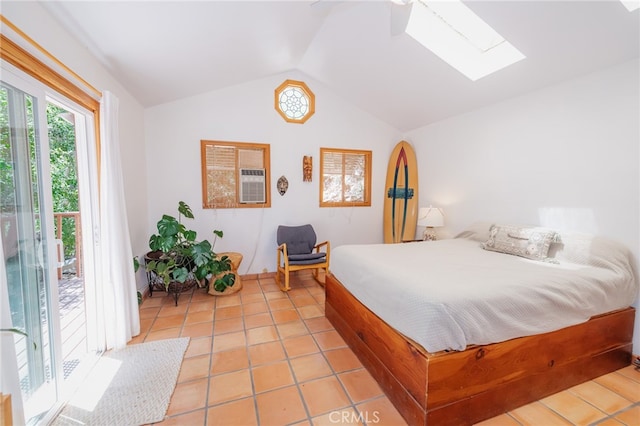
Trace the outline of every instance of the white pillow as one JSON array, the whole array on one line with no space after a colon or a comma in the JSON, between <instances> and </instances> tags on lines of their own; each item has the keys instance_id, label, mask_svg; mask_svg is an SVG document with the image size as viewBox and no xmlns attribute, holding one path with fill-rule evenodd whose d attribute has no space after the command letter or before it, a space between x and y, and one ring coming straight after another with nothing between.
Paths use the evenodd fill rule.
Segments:
<instances>
[{"instance_id":1,"label":"white pillow","mask_svg":"<svg viewBox=\"0 0 640 426\"><path fill-rule=\"evenodd\" d=\"M549 249L552 243L560 242L560 235L555 231L547 228L510 225L492 225L489 230L489 238L481 245L484 249L523 257L534 260L556 262L548 257Z\"/></svg>"}]
</instances>

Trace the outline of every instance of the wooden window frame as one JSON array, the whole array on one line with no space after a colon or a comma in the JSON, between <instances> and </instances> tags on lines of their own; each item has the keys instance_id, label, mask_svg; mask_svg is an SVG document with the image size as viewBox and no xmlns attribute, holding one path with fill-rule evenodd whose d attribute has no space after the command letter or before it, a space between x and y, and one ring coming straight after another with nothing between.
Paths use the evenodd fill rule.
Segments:
<instances>
[{"instance_id":1,"label":"wooden window frame","mask_svg":"<svg viewBox=\"0 0 640 426\"><path fill-rule=\"evenodd\" d=\"M304 124L315 112L315 95L306 84L302 81L293 80L287 79L275 89L275 100L274 107L281 117L287 122L291 123ZM281 108L280 101L280 94L291 87L296 88L305 94L308 100L309 104L307 113L301 117L296 119L288 116Z\"/></svg>"},{"instance_id":2,"label":"wooden window frame","mask_svg":"<svg viewBox=\"0 0 640 426\"><path fill-rule=\"evenodd\" d=\"M320 148L320 178L319 203L320 207L371 207L371 185L372 163L372 151L368 150L342 149L340 148ZM338 153L343 154L360 155L364 156L365 162L364 179L365 177L364 190L364 201L358 202L347 202L349 201L332 202L323 200L324 186L324 159L325 153ZM343 200L344 198L344 172L343 174L342 182L343 184Z\"/></svg>"},{"instance_id":3,"label":"wooden window frame","mask_svg":"<svg viewBox=\"0 0 640 426\"><path fill-rule=\"evenodd\" d=\"M207 209L238 208L258 208L271 207L270 162L270 144L243 142L220 141L212 140L201 140L201 166L202 188L202 208ZM236 176L235 203L230 204L218 205L209 202L208 197L209 183L207 177L206 151L208 146L214 146L235 147L235 168L234 172ZM239 180L237 176L239 170L238 157L237 153L239 148L246 149L258 149L263 151L263 163L265 171L265 203L239 203ZM215 186L215 182L210 184Z\"/></svg>"},{"instance_id":4,"label":"wooden window frame","mask_svg":"<svg viewBox=\"0 0 640 426\"><path fill-rule=\"evenodd\" d=\"M94 115L94 128L98 177L100 182L101 170L100 108L100 102L94 97L102 97L101 92L97 90L29 37L5 17L0 14L0 21L9 28L18 34L32 46L61 69L68 73L88 89L86 91L81 88L10 39L4 34L0 34L0 59L5 60L26 74L34 78L55 91L86 109Z\"/></svg>"}]
</instances>

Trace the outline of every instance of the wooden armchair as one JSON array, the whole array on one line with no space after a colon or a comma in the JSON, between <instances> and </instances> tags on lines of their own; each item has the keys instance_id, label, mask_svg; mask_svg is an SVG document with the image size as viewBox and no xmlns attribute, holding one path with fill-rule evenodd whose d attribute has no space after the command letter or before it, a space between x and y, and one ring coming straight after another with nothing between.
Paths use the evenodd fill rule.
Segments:
<instances>
[{"instance_id":1,"label":"wooden armchair","mask_svg":"<svg viewBox=\"0 0 640 426\"><path fill-rule=\"evenodd\" d=\"M328 240L316 245L316 235L312 226L309 224L300 226L279 226L277 232L277 259L276 282L283 292L290 290L290 272L308 269L312 269L313 277L321 283L318 279L319 269L325 269L325 277L328 272L330 256L330 244ZM281 285L280 273L284 274L285 280L284 286Z\"/></svg>"}]
</instances>

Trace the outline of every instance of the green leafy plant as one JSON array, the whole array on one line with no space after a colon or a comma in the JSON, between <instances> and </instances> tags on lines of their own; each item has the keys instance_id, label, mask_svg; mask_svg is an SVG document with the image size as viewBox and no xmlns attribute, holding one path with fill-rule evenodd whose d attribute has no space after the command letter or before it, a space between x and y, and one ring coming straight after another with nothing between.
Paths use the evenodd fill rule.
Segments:
<instances>
[{"instance_id":1,"label":"green leafy plant","mask_svg":"<svg viewBox=\"0 0 640 426\"><path fill-rule=\"evenodd\" d=\"M139 270L140 266L140 262L138 256L134 256L133 258L133 262L134 272L138 273L136 272ZM139 291L137 291L137 300L139 305L141 305L143 300L142 293Z\"/></svg>"},{"instance_id":2,"label":"green leafy plant","mask_svg":"<svg viewBox=\"0 0 640 426\"><path fill-rule=\"evenodd\" d=\"M29 337L27 333L19 329L15 328L10 328L6 329L2 328L4 329L0 329L0 332L9 332L21 335L29 339ZM34 349L37 349L37 345L36 342L33 342Z\"/></svg>"},{"instance_id":3,"label":"green leafy plant","mask_svg":"<svg viewBox=\"0 0 640 426\"><path fill-rule=\"evenodd\" d=\"M48 102L46 109L50 150L50 160L53 208L53 212L79 212L79 201L78 178L76 156L76 148L75 125L68 120L69 111ZM60 223L55 222L55 226L61 225L61 238L63 242L65 260L79 256L76 252L76 238L81 238L76 233L76 223L77 217L63 217Z\"/></svg>"},{"instance_id":4,"label":"green leafy plant","mask_svg":"<svg viewBox=\"0 0 640 426\"><path fill-rule=\"evenodd\" d=\"M28 334L20 329L15 328L3 329L5 328L1 329L0 328L0 332L10 332L18 334L23 336L28 337Z\"/></svg>"},{"instance_id":5,"label":"green leafy plant","mask_svg":"<svg viewBox=\"0 0 640 426\"><path fill-rule=\"evenodd\" d=\"M167 291L171 282L185 283L190 277L200 282L205 281L210 285L209 280L213 280L214 289L221 291L235 282L235 274L227 272L231 270L231 260L226 256L218 257L213 250L213 245L207 240L197 241L197 232L189 229L182 223L182 218L195 219L192 210L185 202L180 201L178 205L178 218L165 214L157 223L157 234L150 235L149 244L151 251L148 255L150 259L146 265L146 270L154 273L164 284ZM219 230L213 230L214 238L223 238L223 232Z\"/></svg>"}]
</instances>

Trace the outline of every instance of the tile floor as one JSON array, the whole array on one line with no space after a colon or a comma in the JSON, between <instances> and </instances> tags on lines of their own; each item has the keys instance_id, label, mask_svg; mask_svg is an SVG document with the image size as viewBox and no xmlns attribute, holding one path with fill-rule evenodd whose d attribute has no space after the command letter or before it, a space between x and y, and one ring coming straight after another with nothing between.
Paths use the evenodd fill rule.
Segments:
<instances>
[{"instance_id":1,"label":"tile floor","mask_svg":"<svg viewBox=\"0 0 640 426\"><path fill-rule=\"evenodd\" d=\"M200 288L181 295L178 306L174 306L173 299L159 292L146 299L140 308L142 332L131 343L186 336L191 338L166 418L162 425L263 425L406 425L404 421L371 377L324 316L324 291L305 270L292 279L292 291L285 293L280 292L273 277L244 277L242 290L234 295L213 298ZM630 366L481 423L485 426L505 425L640 425L640 374Z\"/></svg>"}]
</instances>

